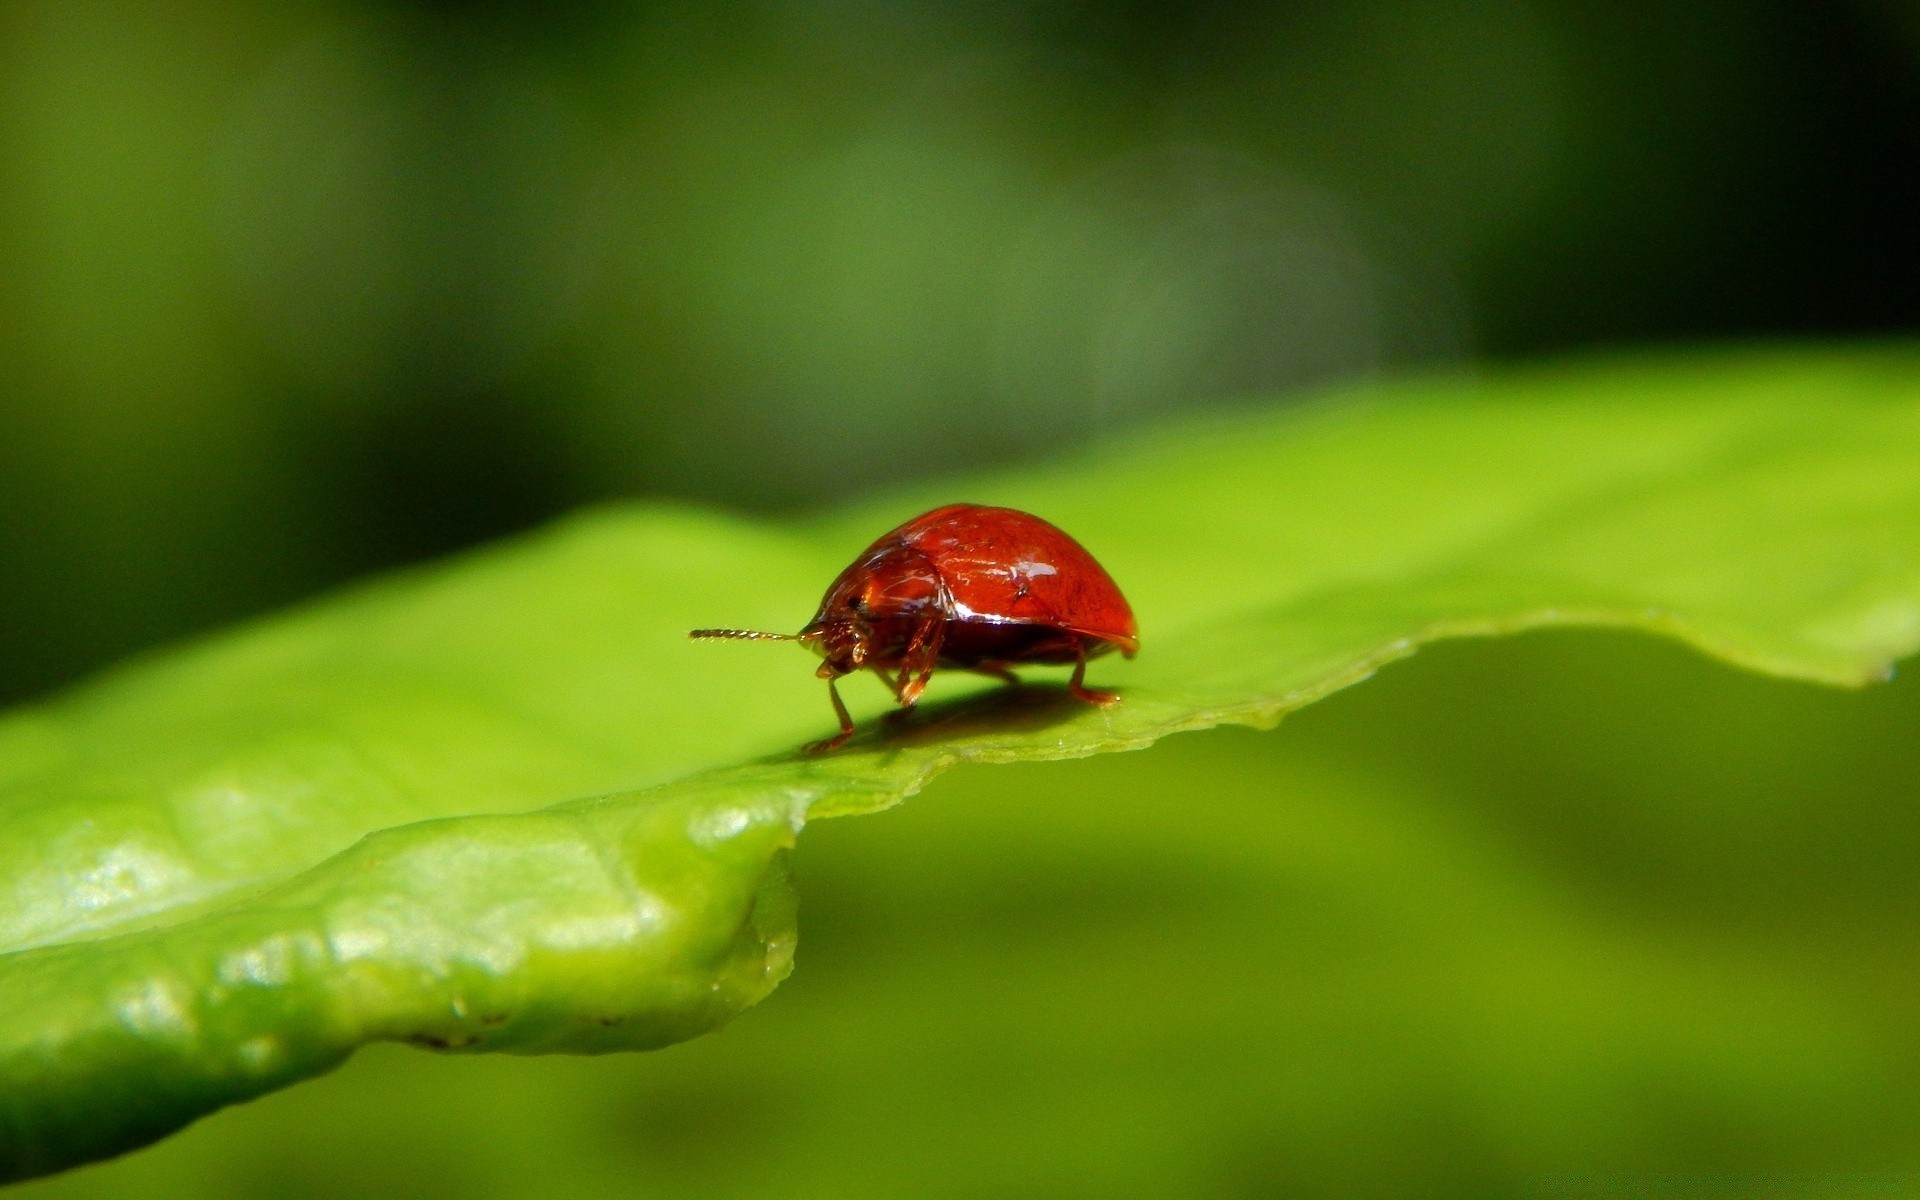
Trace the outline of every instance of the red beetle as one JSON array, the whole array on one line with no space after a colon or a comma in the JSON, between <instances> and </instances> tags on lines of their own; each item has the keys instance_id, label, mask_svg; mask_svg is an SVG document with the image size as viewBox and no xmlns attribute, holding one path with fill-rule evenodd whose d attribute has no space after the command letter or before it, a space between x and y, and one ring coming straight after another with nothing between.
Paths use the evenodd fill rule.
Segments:
<instances>
[{"instance_id":1,"label":"red beetle","mask_svg":"<svg viewBox=\"0 0 1920 1200\"><path fill-rule=\"evenodd\" d=\"M937 666L959 668L1018 683L1010 668L1021 663L1075 664L1069 687L1076 698L1105 707L1119 700L1114 693L1087 689L1083 682L1087 660L1116 648L1130 659L1138 649L1137 623L1124 596L1101 565L1066 533L1034 515L1007 508L954 503L928 512L881 536L832 582L813 620L796 635L727 629L691 630L692 638L799 640L824 658L816 675L826 680L841 732L808 748L816 752L834 749L852 737L855 727L837 691L836 680L866 667L882 677L902 707L915 705Z\"/></svg>"}]
</instances>

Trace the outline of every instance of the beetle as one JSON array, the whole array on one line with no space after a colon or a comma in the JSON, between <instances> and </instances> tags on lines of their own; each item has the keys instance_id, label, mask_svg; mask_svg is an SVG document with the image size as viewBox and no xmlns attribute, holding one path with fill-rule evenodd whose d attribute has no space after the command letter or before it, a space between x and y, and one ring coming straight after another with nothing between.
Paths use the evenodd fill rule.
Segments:
<instances>
[{"instance_id":1,"label":"beetle","mask_svg":"<svg viewBox=\"0 0 1920 1200\"><path fill-rule=\"evenodd\" d=\"M1117 694L1084 686L1087 661L1116 649L1130 660L1139 648L1138 626L1129 604L1105 569L1069 535L1035 515L1009 508L957 503L933 509L886 533L868 547L831 583L813 619L795 635L732 629L693 629L690 638L798 641L823 657L815 675L825 680L840 729L837 735L807 746L812 753L831 751L850 739L856 728L837 690L837 679L870 668L886 683L902 709L915 705L937 667L964 669L1018 684L1011 667L1023 664L1074 664L1068 690L1080 700L1104 707L1119 701Z\"/></svg>"}]
</instances>

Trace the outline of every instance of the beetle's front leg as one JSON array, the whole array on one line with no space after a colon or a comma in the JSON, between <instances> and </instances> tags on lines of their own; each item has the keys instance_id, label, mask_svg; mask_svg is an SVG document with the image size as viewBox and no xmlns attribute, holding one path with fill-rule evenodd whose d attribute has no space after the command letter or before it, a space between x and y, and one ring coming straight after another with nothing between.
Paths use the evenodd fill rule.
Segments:
<instances>
[{"instance_id":1,"label":"beetle's front leg","mask_svg":"<svg viewBox=\"0 0 1920 1200\"><path fill-rule=\"evenodd\" d=\"M944 636L945 622L937 617L919 622L901 655L896 696L901 707L913 707L923 692L936 666Z\"/></svg>"},{"instance_id":2,"label":"beetle's front leg","mask_svg":"<svg viewBox=\"0 0 1920 1200\"><path fill-rule=\"evenodd\" d=\"M806 752L812 754L826 753L842 746L853 736L856 727L837 690L837 678L828 674L827 679L830 699L840 725L840 732L835 736L808 744L805 748Z\"/></svg>"}]
</instances>

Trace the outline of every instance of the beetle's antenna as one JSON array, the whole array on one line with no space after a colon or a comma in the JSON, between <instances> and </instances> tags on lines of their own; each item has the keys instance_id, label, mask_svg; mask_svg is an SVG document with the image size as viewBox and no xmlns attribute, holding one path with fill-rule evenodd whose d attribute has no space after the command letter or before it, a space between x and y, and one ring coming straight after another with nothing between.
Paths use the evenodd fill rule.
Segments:
<instances>
[{"instance_id":1,"label":"beetle's antenna","mask_svg":"<svg viewBox=\"0 0 1920 1200\"><path fill-rule=\"evenodd\" d=\"M689 632L688 636L692 639L778 640L792 641L798 640L796 635L736 629L696 629Z\"/></svg>"}]
</instances>

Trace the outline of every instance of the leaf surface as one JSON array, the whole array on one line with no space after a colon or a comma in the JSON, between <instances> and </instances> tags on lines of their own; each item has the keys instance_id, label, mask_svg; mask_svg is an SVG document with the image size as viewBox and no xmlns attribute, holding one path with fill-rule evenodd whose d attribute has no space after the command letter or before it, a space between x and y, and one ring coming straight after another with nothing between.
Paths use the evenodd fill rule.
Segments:
<instances>
[{"instance_id":1,"label":"leaf surface","mask_svg":"<svg viewBox=\"0 0 1920 1200\"><path fill-rule=\"evenodd\" d=\"M218 1107L322 1071L371 1040L526 1053L647 1048L697 1035L763 997L788 970L795 938L784 856L805 820L890 806L953 763L1069 757L1144 746L1168 733L1227 723L1265 725L1435 638L1582 623L1650 629L1758 671L1843 685L1879 679L1920 641L1920 360L1886 352L1769 354L1555 368L1348 392L1308 407L1159 432L1053 468L918 491L800 525L772 526L664 506L608 509L455 562L395 577L127 667L0 725L0 1177L39 1174L139 1145ZM799 627L829 578L879 531L952 498L1025 507L1068 529L1105 563L1136 605L1144 641L1138 661L1101 660L1091 678L1126 695L1115 709L1087 709L1051 685L1008 692L946 678L913 720L869 728L841 754L809 759L794 748L832 728L822 689L792 648L686 642L692 626ZM885 698L870 686L855 715L871 719Z\"/></svg>"}]
</instances>

